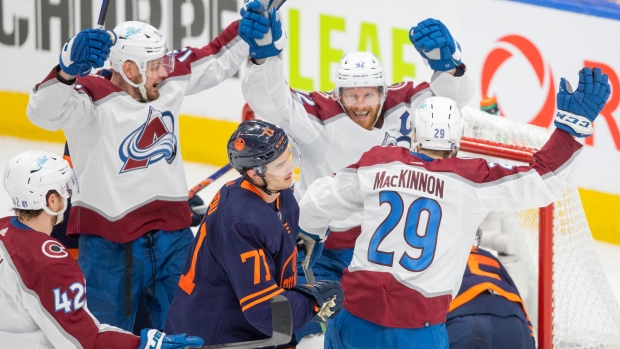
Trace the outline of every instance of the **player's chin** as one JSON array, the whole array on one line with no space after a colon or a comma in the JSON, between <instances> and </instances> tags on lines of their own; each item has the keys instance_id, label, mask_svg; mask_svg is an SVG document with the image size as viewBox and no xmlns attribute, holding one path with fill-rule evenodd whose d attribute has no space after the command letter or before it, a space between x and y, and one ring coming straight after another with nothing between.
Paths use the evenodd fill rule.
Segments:
<instances>
[{"instance_id":1,"label":"player's chin","mask_svg":"<svg viewBox=\"0 0 620 349\"><path fill-rule=\"evenodd\" d=\"M151 90L147 91L147 96L149 101L153 101L157 100L160 96L159 90L156 88L152 88Z\"/></svg>"}]
</instances>

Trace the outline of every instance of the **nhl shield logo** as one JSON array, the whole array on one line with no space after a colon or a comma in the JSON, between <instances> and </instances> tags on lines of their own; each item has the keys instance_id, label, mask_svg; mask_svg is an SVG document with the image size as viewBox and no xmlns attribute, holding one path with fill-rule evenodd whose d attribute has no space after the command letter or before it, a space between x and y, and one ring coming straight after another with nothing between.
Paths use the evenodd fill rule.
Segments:
<instances>
[{"instance_id":1,"label":"nhl shield logo","mask_svg":"<svg viewBox=\"0 0 620 349\"><path fill-rule=\"evenodd\" d=\"M145 123L131 133L122 143L119 150L120 157L123 162L123 166L119 172L122 173L138 169L146 168L151 164L155 163L163 159L169 164L173 162L177 154L178 144L174 131L174 117L169 111L161 112L149 106L148 116Z\"/></svg>"}]
</instances>

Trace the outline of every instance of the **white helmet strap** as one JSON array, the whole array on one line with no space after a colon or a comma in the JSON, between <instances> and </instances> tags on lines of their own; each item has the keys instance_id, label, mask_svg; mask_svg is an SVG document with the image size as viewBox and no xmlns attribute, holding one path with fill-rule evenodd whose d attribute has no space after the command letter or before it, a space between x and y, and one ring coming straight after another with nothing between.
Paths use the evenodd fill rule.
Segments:
<instances>
[{"instance_id":1,"label":"white helmet strap","mask_svg":"<svg viewBox=\"0 0 620 349\"><path fill-rule=\"evenodd\" d=\"M44 212L52 216L56 216L56 221L53 225L57 225L64 221L64 213L66 210L68 204L68 200L65 198L61 196L63 200L63 205L62 209L56 212L50 210L48 206L46 205L42 208Z\"/></svg>"},{"instance_id":2,"label":"white helmet strap","mask_svg":"<svg viewBox=\"0 0 620 349\"><path fill-rule=\"evenodd\" d=\"M139 71L142 78L142 82L138 84L132 82L126 75L124 71L124 69L120 69L120 73L124 80L130 85L137 88L140 92L142 97L144 101L148 100L147 97L145 86L146 80L146 76L145 72Z\"/></svg>"}]
</instances>

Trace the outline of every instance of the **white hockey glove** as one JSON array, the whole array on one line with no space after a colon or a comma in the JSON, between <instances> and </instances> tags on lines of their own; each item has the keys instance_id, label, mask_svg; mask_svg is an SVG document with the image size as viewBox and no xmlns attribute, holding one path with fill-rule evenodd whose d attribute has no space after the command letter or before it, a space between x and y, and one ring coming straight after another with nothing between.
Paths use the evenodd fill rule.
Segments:
<instances>
[{"instance_id":1,"label":"white hockey glove","mask_svg":"<svg viewBox=\"0 0 620 349\"><path fill-rule=\"evenodd\" d=\"M202 338L197 336L188 336L185 334L168 335L155 329L142 329L140 336L140 342L139 349L181 349L187 347L202 346L204 342Z\"/></svg>"}]
</instances>

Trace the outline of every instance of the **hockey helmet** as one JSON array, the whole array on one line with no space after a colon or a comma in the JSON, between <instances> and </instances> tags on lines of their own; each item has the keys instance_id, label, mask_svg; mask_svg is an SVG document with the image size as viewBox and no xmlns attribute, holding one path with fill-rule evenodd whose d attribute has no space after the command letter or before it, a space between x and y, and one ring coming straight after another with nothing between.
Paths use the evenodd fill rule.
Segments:
<instances>
[{"instance_id":1,"label":"hockey helmet","mask_svg":"<svg viewBox=\"0 0 620 349\"><path fill-rule=\"evenodd\" d=\"M4 186L11 199L13 208L23 210L43 210L48 214L57 216L57 225L62 220L63 214L67 206L67 199L79 191L78 182L73 170L67 161L60 156L37 150L21 153L12 158L6 166L4 173ZM47 193L54 190L64 199L64 208L58 212L51 211L47 206Z\"/></svg>"},{"instance_id":2,"label":"hockey helmet","mask_svg":"<svg viewBox=\"0 0 620 349\"><path fill-rule=\"evenodd\" d=\"M268 169L268 165L289 150L289 159L293 166L293 169L298 166L300 159L300 154L299 149L294 138L288 135L283 129L278 126L265 121L255 119L242 122L237 129L231 136L227 145L227 150L229 162L237 171L243 175L247 169L254 169L259 176L263 176L268 172L278 175L285 175L288 171L287 167L281 168Z\"/></svg>"},{"instance_id":3,"label":"hockey helmet","mask_svg":"<svg viewBox=\"0 0 620 349\"><path fill-rule=\"evenodd\" d=\"M113 69L121 74L125 81L129 84L140 89L143 98L146 99L146 93L144 87L146 80L146 76L158 76L160 69L164 69L168 75L174 70L175 61L174 57L169 50L165 39L161 33L154 27L146 23L135 21L128 21L117 25L114 29L117 39L110 51L110 64ZM136 84L129 80L123 71L122 66L127 61L133 61L137 66L139 71L142 76L142 83Z\"/></svg>"},{"instance_id":4,"label":"hockey helmet","mask_svg":"<svg viewBox=\"0 0 620 349\"><path fill-rule=\"evenodd\" d=\"M377 86L382 97L380 102L383 103L387 89L385 71L378 59L372 52L349 52L342 58L336 71L336 84L334 92L337 99L340 100L344 88L351 87L368 87Z\"/></svg>"},{"instance_id":5,"label":"hockey helmet","mask_svg":"<svg viewBox=\"0 0 620 349\"><path fill-rule=\"evenodd\" d=\"M460 109L454 100L445 97L433 96L425 99L416 110L412 127L414 130L414 138L412 145L416 151L420 148L435 150L450 150L457 151L459 147L464 130L464 120Z\"/></svg>"}]
</instances>

